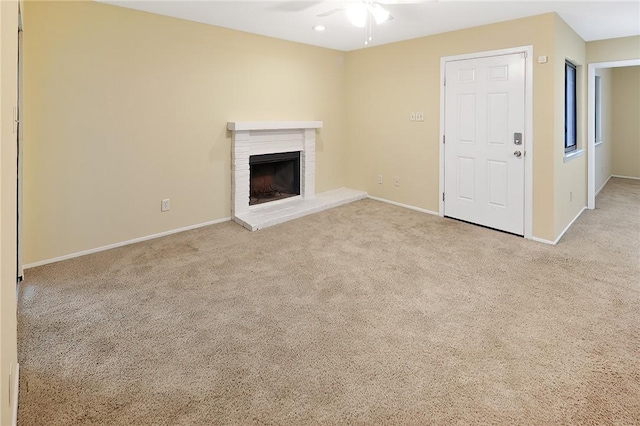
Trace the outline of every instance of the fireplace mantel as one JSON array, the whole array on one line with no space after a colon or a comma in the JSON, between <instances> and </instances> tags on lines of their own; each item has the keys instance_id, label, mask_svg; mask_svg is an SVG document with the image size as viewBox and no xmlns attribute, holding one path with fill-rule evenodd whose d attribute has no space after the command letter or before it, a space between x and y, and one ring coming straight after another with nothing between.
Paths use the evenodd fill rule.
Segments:
<instances>
[{"instance_id":1,"label":"fireplace mantel","mask_svg":"<svg viewBox=\"0 0 640 426\"><path fill-rule=\"evenodd\" d=\"M303 129L317 129L323 127L323 121L251 121L253 122L246 121L244 122L228 122L226 127L230 130L235 131L270 130L280 130Z\"/></svg>"}]
</instances>

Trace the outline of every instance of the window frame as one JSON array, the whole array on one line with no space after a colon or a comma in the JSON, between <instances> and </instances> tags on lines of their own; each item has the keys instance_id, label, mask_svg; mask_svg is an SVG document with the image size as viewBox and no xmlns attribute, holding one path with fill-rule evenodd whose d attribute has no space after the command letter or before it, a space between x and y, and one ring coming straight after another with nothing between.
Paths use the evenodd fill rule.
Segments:
<instances>
[{"instance_id":1,"label":"window frame","mask_svg":"<svg viewBox=\"0 0 640 426\"><path fill-rule=\"evenodd\" d=\"M578 150L577 125L577 66L566 59L565 64L565 100L564 104L565 108L565 127L564 150L565 154L574 152ZM571 140L571 133L568 131L571 126L572 130L573 140ZM571 77L573 78L572 85L569 84ZM572 109L568 108L568 107L572 101Z\"/></svg>"}]
</instances>

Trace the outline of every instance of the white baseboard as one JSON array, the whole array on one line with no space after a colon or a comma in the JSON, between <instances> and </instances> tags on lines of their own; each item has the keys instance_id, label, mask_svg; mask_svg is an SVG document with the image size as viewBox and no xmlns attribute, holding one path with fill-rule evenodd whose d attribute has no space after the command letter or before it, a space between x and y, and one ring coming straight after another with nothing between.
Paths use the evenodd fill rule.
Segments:
<instances>
[{"instance_id":1,"label":"white baseboard","mask_svg":"<svg viewBox=\"0 0 640 426\"><path fill-rule=\"evenodd\" d=\"M595 195L597 196L606 185L613 176L609 176L599 189L596 191Z\"/></svg>"},{"instance_id":2,"label":"white baseboard","mask_svg":"<svg viewBox=\"0 0 640 426\"><path fill-rule=\"evenodd\" d=\"M145 241L162 237L177 233L195 229L202 227L226 222L231 220L231 217L225 218L180 228L142 237L137 238L104 246L95 248L62 256L45 260L23 265L24 270L31 268L57 262L95 253Z\"/></svg>"},{"instance_id":3,"label":"white baseboard","mask_svg":"<svg viewBox=\"0 0 640 426\"><path fill-rule=\"evenodd\" d=\"M15 373L13 377L14 378L14 382L12 387L12 391L11 400L13 403L13 408L12 425L17 426L18 406L19 398L18 400L19 392L19 364L16 364Z\"/></svg>"},{"instance_id":4,"label":"white baseboard","mask_svg":"<svg viewBox=\"0 0 640 426\"><path fill-rule=\"evenodd\" d=\"M640 177L635 177L619 175L612 175L612 177L628 179L640 180Z\"/></svg>"},{"instance_id":5,"label":"white baseboard","mask_svg":"<svg viewBox=\"0 0 640 426\"><path fill-rule=\"evenodd\" d=\"M378 201L386 203L405 208L428 214L439 216L440 215L436 212L435 212L417 207L401 203L385 199L369 195L368 194L368 198Z\"/></svg>"},{"instance_id":6,"label":"white baseboard","mask_svg":"<svg viewBox=\"0 0 640 426\"><path fill-rule=\"evenodd\" d=\"M578 218L587 208L585 205L581 210L571 222L567 226L556 239L555 241L548 240L532 236L530 240L551 245L556 245L568 230ZM429 214L439 216L439 213L424 209L409 205L404 204L381 198L369 195L368 194L368 198L378 201L394 205Z\"/></svg>"},{"instance_id":7,"label":"white baseboard","mask_svg":"<svg viewBox=\"0 0 640 426\"><path fill-rule=\"evenodd\" d=\"M569 229L580 216L587 208L585 205L580 211L574 218L565 228L555 240L553 241L548 240L535 237L532 237L532 240L535 241L542 243L553 245L557 245L560 240Z\"/></svg>"},{"instance_id":8,"label":"white baseboard","mask_svg":"<svg viewBox=\"0 0 640 426\"><path fill-rule=\"evenodd\" d=\"M533 241L550 245L556 245L558 240L554 241L544 239L533 236L531 238L532 242Z\"/></svg>"}]
</instances>

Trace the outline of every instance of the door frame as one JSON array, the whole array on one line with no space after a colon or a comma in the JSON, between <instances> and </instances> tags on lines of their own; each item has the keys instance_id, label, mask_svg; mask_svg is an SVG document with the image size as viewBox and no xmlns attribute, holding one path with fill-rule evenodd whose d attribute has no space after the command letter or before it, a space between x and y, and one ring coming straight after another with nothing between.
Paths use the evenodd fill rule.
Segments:
<instances>
[{"instance_id":1,"label":"door frame","mask_svg":"<svg viewBox=\"0 0 640 426\"><path fill-rule=\"evenodd\" d=\"M17 140L16 138L17 147L16 151L17 157L17 161L16 188L17 192L16 205L16 238L17 272L16 270L17 285L24 279L24 272L22 262L23 242L22 244L23 230L23 206L24 202L23 191L23 185L24 181L23 172L24 144L24 126L23 122L24 112L24 52L23 7L22 2L18 2L18 62L17 66L18 70L17 93Z\"/></svg>"},{"instance_id":2,"label":"door frame","mask_svg":"<svg viewBox=\"0 0 640 426\"><path fill-rule=\"evenodd\" d=\"M596 156L595 133L595 78L596 69L624 67L631 66L640 66L640 59L631 59L629 60L624 60L594 63L588 64L588 79L587 102L587 148L588 158L587 201L587 208L592 210L595 209L596 188L595 187L595 162ZM614 141L606 141L606 143L611 143Z\"/></svg>"},{"instance_id":3,"label":"door frame","mask_svg":"<svg viewBox=\"0 0 640 426\"><path fill-rule=\"evenodd\" d=\"M445 132L445 79L447 62L471 59L478 59L487 57L523 53L525 58L525 98L524 119L525 126L523 130L525 147L525 165L524 212L524 238L533 239L532 231L533 227L533 145L534 138L533 128L533 45L511 48L441 57L440 78L440 103L439 164L439 215L444 217L444 203L443 199L445 179L444 170L445 161L443 140Z\"/></svg>"}]
</instances>

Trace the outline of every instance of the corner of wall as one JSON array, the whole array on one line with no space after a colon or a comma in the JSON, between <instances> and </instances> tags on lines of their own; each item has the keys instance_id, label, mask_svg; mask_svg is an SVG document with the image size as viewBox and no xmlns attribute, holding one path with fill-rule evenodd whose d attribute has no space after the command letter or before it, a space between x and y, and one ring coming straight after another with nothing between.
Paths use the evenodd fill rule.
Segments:
<instances>
[{"instance_id":1,"label":"corner of wall","mask_svg":"<svg viewBox=\"0 0 640 426\"><path fill-rule=\"evenodd\" d=\"M534 55L547 56L549 62L540 64L535 61L533 74L534 80L534 138L535 142L533 167L534 179L533 212L533 238L546 241L555 241L554 220L554 179L555 175L554 160L555 138L554 120L556 84L555 71L555 28L557 15L553 13L548 13L540 16L539 32L540 41L534 45Z\"/></svg>"},{"instance_id":2,"label":"corner of wall","mask_svg":"<svg viewBox=\"0 0 640 426\"><path fill-rule=\"evenodd\" d=\"M557 13L554 17L554 52L555 56L554 67L554 147L553 151L554 177L554 239L559 238L582 211L587 203L587 156L583 155L565 162L564 154L564 122L565 102L564 98L565 88L565 61L568 60L577 66L577 111L578 127L577 132L578 150L587 150L587 80L586 43Z\"/></svg>"}]
</instances>

